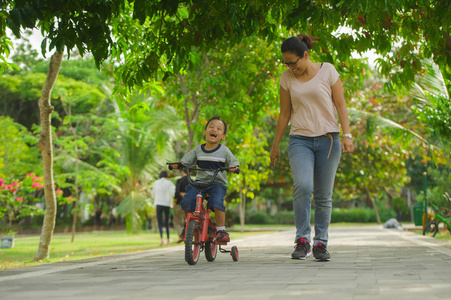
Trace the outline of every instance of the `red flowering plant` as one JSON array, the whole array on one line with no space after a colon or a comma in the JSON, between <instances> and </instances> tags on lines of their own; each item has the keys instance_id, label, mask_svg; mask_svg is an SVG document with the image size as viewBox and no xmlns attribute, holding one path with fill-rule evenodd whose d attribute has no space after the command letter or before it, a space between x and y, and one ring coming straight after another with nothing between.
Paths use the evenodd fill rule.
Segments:
<instances>
[{"instance_id":1,"label":"red flowering plant","mask_svg":"<svg viewBox=\"0 0 451 300\"><path fill-rule=\"evenodd\" d=\"M12 232L12 225L13 221L18 221L24 217L43 214L43 202L45 204L43 186L43 177L39 177L32 173L27 173L22 181L16 180L6 182L4 178L0 178L0 219L5 218L6 216L8 226L7 231L10 235ZM61 189L57 189L56 194L57 200L64 202L63 193Z\"/></svg>"}]
</instances>

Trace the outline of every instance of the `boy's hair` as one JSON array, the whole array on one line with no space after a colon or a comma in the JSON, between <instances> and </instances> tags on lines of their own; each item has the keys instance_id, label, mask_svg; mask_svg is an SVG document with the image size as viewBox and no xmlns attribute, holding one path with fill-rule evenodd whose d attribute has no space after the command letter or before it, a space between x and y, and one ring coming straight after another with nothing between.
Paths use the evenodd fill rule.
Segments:
<instances>
[{"instance_id":1,"label":"boy's hair","mask_svg":"<svg viewBox=\"0 0 451 300\"><path fill-rule=\"evenodd\" d=\"M205 127L206 130L208 126L211 121L215 120L219 120L223 122L224 126L224 134L228 133L227 132L227 125L224 120L222 120L219 116L215 116L213 117L209 120L208 121Z\"/></svg>"},{"instance_id":2,"label":"boy's hair","mask_svg":"<svg viewBox=\"0 0 451 300\"><path fill-rule=\"evenodd\" d=\"M167 178L168 176L168 175L167 171L161 171L159 175L160 178L164 178L162 177Z\"/></svg>"}]
</instances>

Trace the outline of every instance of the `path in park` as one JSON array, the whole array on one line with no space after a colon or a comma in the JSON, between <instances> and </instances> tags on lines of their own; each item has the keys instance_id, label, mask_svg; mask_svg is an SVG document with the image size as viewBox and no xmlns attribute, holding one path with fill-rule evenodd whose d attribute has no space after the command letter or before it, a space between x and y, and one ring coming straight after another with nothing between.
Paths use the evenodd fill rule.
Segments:
<instances>
[{"instance_id":1,"label":"path in park","mask_svg":"<svg viewBox=\"0 0 451 300\"><path fill-rule=\"evenodd\" d=\"M0 291L1 299L15 300L34 299L193 299L299 299L306 297L310 299L398 299L451 299L451 243L395 229L384 229L380 226L364 226L360 227L331 227L329 249L332 256L331 262L315 262L312 257L304 261L290 259L290 254L293 249L294 230L248 237L244 239L234 240L228 245L238 245L240 256L239 262L234 262L229 254L219 253L217 259L209 264L202 255L197 265L191 266L184 261L184 247L179 246L128 254L9 270L0 272Z\"/></svg>"}]
</instances>

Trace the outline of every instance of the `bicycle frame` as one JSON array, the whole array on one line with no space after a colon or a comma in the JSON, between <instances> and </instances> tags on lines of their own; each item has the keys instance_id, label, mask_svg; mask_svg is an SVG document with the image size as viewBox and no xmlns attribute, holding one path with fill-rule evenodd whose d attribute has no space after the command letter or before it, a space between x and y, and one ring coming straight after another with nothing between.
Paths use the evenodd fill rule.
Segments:
<instances>
[{"instance_id":1,"label":"bicycle frame","mask_svg":"<svg viewBox=\"0 0 451 300\"><path fill-rule=\"evenodd\" d=\"M437 219L444 223L448 228L449 229L451 230L451 218L446 218L440 215L435 215L435 219Z\"/></svg>"},{"instance_id":2,"label":"bicycle frame","mask_svg":"<svg viewBox=\"0 0 451 300\"><path fill-rule=\"evenodd\" d=\"M187 214L187 220L185 228L188 228L189 222L192 220L197 220L202 227L202 233L200 238L200 242L212 242L217 233L216 226L210 216L211 210L208 208L206 209L203 204L204 198L202 195L202 190L213 183L219 173L219 172L228 170L231 168L222 168L216 169L212 178L209 182L197 182L192 180L190 173L190 171L197 170L204 170L202 169L190 168L183 166L187 174L187 177L190 184L197 188L196 204L195 211ZM212 233L208 234L208 227L211 226L215 229ZM226 242L216 242L217 245L226 245Z\"/></svg>"},{"instance_id":3,"label":"bicycle frame","mask_svg":"<svg viewBox=\"0 0 451 300\"><path fill-rule=\"evenodd\" d=\"M435 237L435 236L439 230L439 225L442 221L444 225L444 229L446 229L446 227L451 234L451 217L445 217L441 214L439 213L440 209L435 205L433 203L429 203L429 206L434 210L434 214L428 214L428 222L423 228L423 235L427 234L433 236L431 237ZM450 202L451 200L447 194L445 194L445 198L447 198Z\"/></svg>"},{"instance_id":4,"label":"bicycle frame","mask_svg":"<svg viewBox=\"0 0 451 300\"><path fill-rule=\"evenodd\" d=\"M185 229L188 228L188 224L193 220L197 220L202 227L200 242L205 242L212 241L210 237L214 232L214 237L216 234L216 227L213 221L210 216L211 211L208 207L206 210L203 204L204 198L199 190L196 199L196 206L195 211L191 213L191 212L187 214L187 219ZM208 234L208 227L211 226L215 229L213 233Z\"/></svg>"}]
</instances>

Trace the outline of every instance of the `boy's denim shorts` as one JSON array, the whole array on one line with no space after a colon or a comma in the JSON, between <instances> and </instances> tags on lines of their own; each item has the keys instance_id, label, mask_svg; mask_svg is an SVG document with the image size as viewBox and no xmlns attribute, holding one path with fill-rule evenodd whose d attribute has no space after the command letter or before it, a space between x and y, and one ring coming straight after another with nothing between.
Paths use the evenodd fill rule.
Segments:
<instances>
[{"instance_id":1,"label":"boy's denim shorts","mask_svg":"<svg viewBox=\"0 0 451 300\"><path fill-rule=\"evenodd\" d=\"M214 207L220 210L225 212L225 207L223 203L224 202L224 198L226 194L227 188L224 184L218 182L214 182L213 184L203 189L202 194L205 200L205 193L209 194L209 200L207 206L210 210ZM186 192L181 203L181 206L184 211L188 211L192 212L195 211L196 202L196 198L198 191L195 187L190 184L188 184L186 188Z\"/></svg>"}]
</instances>

